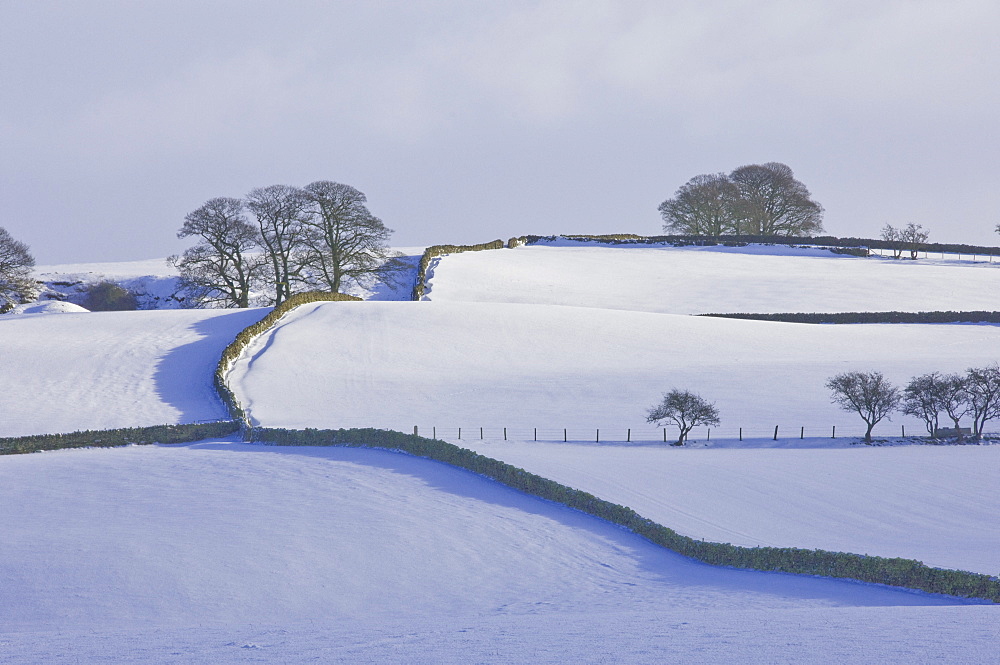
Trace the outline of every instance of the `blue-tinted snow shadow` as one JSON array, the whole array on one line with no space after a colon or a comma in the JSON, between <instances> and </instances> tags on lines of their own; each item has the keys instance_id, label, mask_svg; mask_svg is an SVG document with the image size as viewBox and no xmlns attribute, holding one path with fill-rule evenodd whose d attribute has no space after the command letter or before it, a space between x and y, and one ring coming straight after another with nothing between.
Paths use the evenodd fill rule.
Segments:
<instances>
[{"instance_id":1,"label":"blue-tinted snow shadow","mask_svg":"<svg viewBox=\"0 0 1000 665\"><path fill-rule=\"evenodd\" d=\"M777 598L789 601L811 601L830 606L904 606L981 604L988 602L940 596L864 583L799 575L730 569L703 564L660 547L622 528L576 510L517 491L479 475L438 462L396 452L366 448L278 446L205 442L185 445L204 450L215 450L239 454L298 455L321 460L361 465L416 479L430 487L457 496L540 516L609 543L621 551L628 551L641 570L649 573L662 583L664 592L668 594L671 588L702 589L707 594L735 594L735 598Z\"/></svg>"},{"instance_id":2,"label":"blue-tinted snow shadow","mask_svg":"<svg viewBox=\"0 0 1000 665\"><path fill-rule=\"evenodd\" d=\"M390 283L378 283L373 286L365 299L372 301L411 301L412 293L416 279L421 255L407 256L398 257L404 267L394 275Z\"/></svg>"},{"instance_id":3,"label":"blue-tinted snow shadow","mask_svg":"<svg viewBox=\"0 0 1000 665\"><path fill-rule=\"evenodd\" d=\"M197 340L170 350L157 361L153 377L156 391L161 400L179 411L178 422L185 423L228 418L228 412L215 391L214 384L214 372L223 351L241 330L263 318L270 311L269 307L237 310L204 319L193 324L192 329L200 336Z\"/></svg>"}]
</instances>

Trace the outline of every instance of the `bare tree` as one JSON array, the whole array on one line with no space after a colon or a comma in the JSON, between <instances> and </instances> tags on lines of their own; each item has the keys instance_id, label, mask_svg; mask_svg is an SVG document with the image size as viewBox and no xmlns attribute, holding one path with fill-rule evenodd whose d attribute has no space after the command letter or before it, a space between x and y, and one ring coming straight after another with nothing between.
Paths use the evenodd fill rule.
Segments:
<instances>
[{"instance_id":1,"label":"bare tree","mask_svg":"<svg viewBox=\"0 0 1000 665\"><path fill-rule=\"evenodd\" d=\"M740 233L759 235L805 236L822 231L823 207L811 199L811 194L804 184L797 180L789 167L776 161L760 165L748 165L737 168L729 175L729 179L735 186L738 193L734 209Z\"/></svg>"},{"instance_id":2,"label":"bare tree","mask_svg":"<svg viewBox=\"0 0 1000 665\"><path fill-rule=\"evenodd\" d=\"M922 226L910 222L905 228L901 230L900 235L905 248L910 252L910 258L915 261L918 257L918 252L921 245L926 242L929 236L929 232L924 230Z\"/></svg>"},{"instance_id":3,"label":"bare tree","mask_svg":"<svg viewBox=\"0 0 1000 665\"><path fill-rule=\"evenodd\" d=\"M316 181L303 188L310 202L309 215L304 224L305 261L312 280L335 292L339 292L349 281L365 285L377 281L391 283L402 266L397 253L391 252L386 244L392 231L366 208L366 196L351 186L329 181Z\"/></svg>"},{"instance_id":4,"label":"bare tree","mask_svg":"<svg viewBox=\"0 0 1000 665\"><path fill-rule=\"evenodd\" d=\"M299 259L304 246L304 225L307 219L307 210L310 202L304 191L298 188L284 185L273 185L265 188L255 188L246 196L246 206L256 218L260 239L270 266L271 281L274 289L274 304L280 304L292 294L292 283L300 277L303 267Z\"/></svg>"},{"instance_id":5,"label":"bare tree","mask_svg":"<svg viewBox=\"0 0 1000 665\"><path fill-rule=\"evenodd\" d=\"M674 389L663 395L662 401L648 411L647 422L661 425L666 421L679 427L679 438L673 445L679 446L683 444L685 439L693 427L700 425L719 425L719 413L714 404L708 402L695 393Z\"/></svg>"},{"instance_id":6,"label":"bare tree","mask_svg":"<svg viewBox=\"0 0 1000 665\"><path fill-rule=\"evenodd\" d=\"M898 389L890 384L879 371L859 372L855 371L838 374L827 381L826 385L832 392L832 402L844 410L857 412L867 425L865 441L871 443L871 433L874 426L897 408L901 398Z\"/></svg>"},{"instance_id":7,"label":"bare tree","mask_svg":"<svg viewBox=\"0 0 1000 665\"><path fill-rule=\"evenodd\" d=\"M903 414L915 416L922 419L930 437L934 435L939 426L939 419L946 397L946 385L942 380L942 376L936 372L913 378L904 390L901 410Z\"/></svg>"},{"instance_id":8,"label":"bare tree","mask_svg":"<svg viewBox=\"0 0 1000 665\"><path fill-rule=\"evenodd\" d=\"M882 240L889 244L890 248L893 252L893 259L900 259L904 248L904 243L902 237L902 230L896 228L887 223L881 230L881 236Z\"/></svg>"},{"instance_id":9,"label":"bare tree","mask_svg":"<svg viewBox=\"0 0 1000 665\"><path fill-rule=\"evenodd\" d=\"M28 245L13 238L6 229L0 226L0 313L7 311L17 304L29 301L36 297L37 291L37 286L32 276L35 261L30 252Z\"/></svg>"},{"instance_id":10,"label":"bare tree","mask_svg":"<svg viewBox=\"0 0 1000 665\"><path fill-rule=\"evenodd\" d=\"M211 199L198 209L188 214L177 238L195 236L199 241L197 245L187 250L180 256L173 256L168 259L181 273L183 289L188 292L199 306L249 307L251 294L262 274L265 264L261 255L252 252L260 245L259 231L247 221L243 214L243 202L239 199L219 197Z\"/></svg>"},{"instance_id":11,"label":"bare tree","mask_svg":"<svg viewBox=\"0 0 1000 665\"><path fill-rule=\"evenodd\" d=\"M734 213L734 204L738 194L735 186L725 174L696 175L678 190L673 198L662 202L658 209L664 221L664 232L686 235L705 235L716 236L736 233L736 227Z\"/></svg>"},{"instance_id":12,"label":"bare tree","mask_svg":"<svg viewBox=\"0 0 1000 665\"><path fill-rule=\"evenodd\" d=\"M989 420L1000 417L1000 367L995 363L986 367L969 369L965 378L965 388L970 412L973 417L973 432L976 441L981 441L985 423Z\"/></svg>"},{"instance_id":13,"label":"bare tree","mask_svg":"<svg viewBox=\"0 0 1000 665\"><path fill-rule=\"evenodd\" d=\"M964 440L959 420L970 412L970 401L967 386L966 378L958 374L950 374L941 376L941 407L954 424L959 443Z\"/></svg>"}]
</instances>

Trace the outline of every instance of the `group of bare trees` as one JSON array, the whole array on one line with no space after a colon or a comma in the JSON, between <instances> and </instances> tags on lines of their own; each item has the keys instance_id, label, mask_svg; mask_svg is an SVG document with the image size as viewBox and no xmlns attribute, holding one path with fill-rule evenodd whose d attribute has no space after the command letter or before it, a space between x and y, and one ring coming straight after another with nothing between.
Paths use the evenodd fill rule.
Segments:
<instances>
[{"instance_id":1,"label":"group of bare trees","mask_svg":"<svg viewBox=\"0 0 1000 665\"><path fill-rule=\"evenodd\" d=\"M890 383L880 372L847 372L832 377L826 384L832 393L832 401L845 410L858 413L867 425L865 441L870 443L873 426L895 411L920 418L924 423L929 435L937 437L940 432L939 421L943 413L952 422L955 428L948 433L962 441L964 437L960 421L967 416L972 418L971 432L975 440L980 441L987 421L1000 417L1000 367L996 363L984 367L969 368L965 374L943 374L935 372L912 378L908 385L901 391Z\"/></svg>"},{"instance_id":2,"label":"group of bare trees","mask_svg":"<svg viewBox=\"0 0 1000 665\"><path fill-rule=\"evenodd\" d=\"M32 272L35 264L35 260L26 244L13 238L5 228L0 227L0 313L7 311L15 305L33 300L37 293L37 285L33 278Z\"/></svg>"},{"instance_id":3,"label":"group of bare trees","mask_svg":"<svg viewBox=\"0 0 1000 665\"><path fill-rule=\"evenodd\" d=\"M369 286L376 282L392 283L403 267L398 254L389 250L387 243L392 230L367 209L365 194L350 186L330 181L318 181L301 188L284 185L275 185L254 189L243 199L221 197L212 199L188 215L178 234L179 238L194 237L198 243L181 254L167 259L180 270L183 289L197 306L248 307L252 304L279 304L298 291L316 289L338 292L350 285Z\"/></svg>"},{"instance_id":4,"label":"group of bare trees","mask_svg":"<svg viewBox=\"0 0 1000 665\"><path fill-rule=\"evenodd\" d=\"M740 166L728 175L721 173L695 176L676 192L674 198L664 201L658 208L663 219L665 232L686 235L723 236L730 235L808 236L822 231L823 207L811 198L811 194L804 184L797 180L789 167L777 162Z\"/></svg>"},{"instance_id":5,"label":"group of bare trees","mask_svg":"<svg viewBox=\"0 0 1000 665\"><path fill-rule=\"evenodd\" d=\"M881 239L891 244L895 259L900 259L904 251L909 251L911 259L916 260L920 246L928 240L929 232L924 230L922 226L910 222L906 227L898 229L886 223L881 232Z\"/></svg>"}]
</instances>

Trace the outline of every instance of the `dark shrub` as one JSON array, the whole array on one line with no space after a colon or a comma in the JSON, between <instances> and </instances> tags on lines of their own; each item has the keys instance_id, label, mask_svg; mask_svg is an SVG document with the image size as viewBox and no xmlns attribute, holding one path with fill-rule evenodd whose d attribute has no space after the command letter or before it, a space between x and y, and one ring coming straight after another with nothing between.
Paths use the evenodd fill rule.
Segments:
<instances>
[{"instance_id":1,"label":"dark shrub","mask_svg":"<svg viewBox=\"0 0 1000 665\"><path fill-rule=\"evenodd\" d=\"M126 289L113 282L103 281L92 285L86 290L82 306L91 311L131 311L138 309L138 303L135 295Z\"/></svg>"}]
</instances>

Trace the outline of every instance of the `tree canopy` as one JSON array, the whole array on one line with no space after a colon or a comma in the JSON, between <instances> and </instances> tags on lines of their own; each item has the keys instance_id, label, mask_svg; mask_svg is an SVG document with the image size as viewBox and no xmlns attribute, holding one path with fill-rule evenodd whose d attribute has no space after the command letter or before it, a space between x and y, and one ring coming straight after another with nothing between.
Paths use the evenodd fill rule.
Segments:
<instances>
[{"instance_id":1,"label":"tree canopy","mask_svg":"<svg viewBox=\"0 0 1000 665\"><path fill-rule=\"evenodd\" d=\"M6 311L16 304L29 301L35 296L36 286L32 276L35 261L26 244L13 238L6 229L0 226L0 312Z\"/></svg>"},{"instance_id":2,"label":"tree canopy","mask_svg":"<svg viewBox=\"0 0 1000 665\"><path fill-rule=\"evenodd\" d=\"M678 190L673 198L665 201L658 208L663 219L665 232L687 235L751 235L806 236L822 231L823 207L811 198L811 194L804 184L797 180L789 166L776 162L740 166L728 175L722 173L696 176Z\"/></svg>"}]
</instances>

